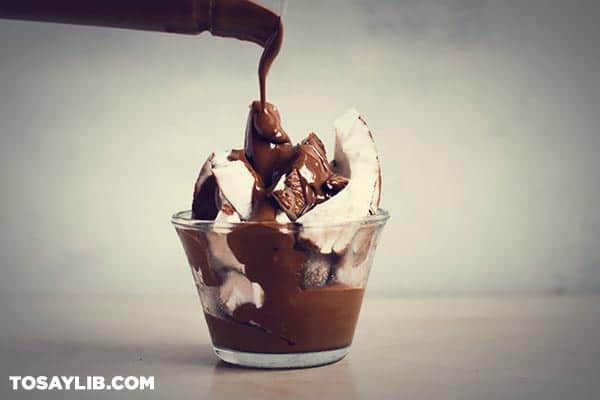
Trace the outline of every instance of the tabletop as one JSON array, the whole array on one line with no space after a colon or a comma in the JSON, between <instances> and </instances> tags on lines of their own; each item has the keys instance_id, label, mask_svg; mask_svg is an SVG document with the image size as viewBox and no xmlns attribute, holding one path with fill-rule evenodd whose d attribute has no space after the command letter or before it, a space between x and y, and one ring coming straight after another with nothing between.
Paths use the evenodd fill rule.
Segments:
<instances>
[{"instance_id":1,"label":"tabletop","mask_svg":"<svg viewBox=\"0 0 600 400\"><path fill-rule=\"evenodd\" d=\"M388 298L366 297L351 352L344 360L331 365L308 369L270 371L232 367L214 357L198 299L192 294L165 296L140 295L104 296L0 296L0 399L34 398L53 399L85 398L106 399L152 398L181 399L299 399L307 398L342 399L596 399L600 398L600 295L579 296L561 295L532 297ZM40 392L12 391L8 377L13 375L155 376L154 391L102 392Z\"/></svg>"}]
</instances>

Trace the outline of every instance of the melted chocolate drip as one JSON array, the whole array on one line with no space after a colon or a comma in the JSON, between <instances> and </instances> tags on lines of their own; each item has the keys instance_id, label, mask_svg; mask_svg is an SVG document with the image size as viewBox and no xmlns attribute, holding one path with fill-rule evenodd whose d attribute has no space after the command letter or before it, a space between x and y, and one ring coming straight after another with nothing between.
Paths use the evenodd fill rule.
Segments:
<instances>
[{"instance_id":1,"label":"melted chocolate drip","mask_svg":"<svg viewBox=\"0 0 600 400\"><path fill-rule=\"evenodd\" d=\"M245 150L232 150L228 159L232 161L238 160L244 162L254 177L255 184L254 182L252 197L252 212L250 218L253 221L271 221L275 220L277 213L277 207L270 197L270 191L265 185L262 176L257 173L252 164L247 157Z\"/></svg>"},{"instance_id":2,"label":"melted chocolate drip","mask_svg":"<svg viewBox=\"0 0 600 400\"><path fill-rule=\"evenodd\" d=\"M266 81L268 73L273 62L279 53L281 49L283 41L284 28L280 18L275 33L270 38L266 44L260 60L259 67L260 104L264 110L266 106Z\"/></svg>"},{"instance_id":3,"label":"melted chocolate drip","mask_svg":"<svg viewBox=\"0 0 600 400\"><path fill-rule=\"evenodd\" d=\"M304 249L296 247L294 235L282 233L276 229L268 226L256 225L239 228L229 234L227 240L230 248L236 256L245 266L245 274L251 281L259 283L266 293L262 308L257 308L252 304L246 304L239 307L233 312L233 320L239 324L255 323L264 330L260 338L256 338L256 332L250 336L255 340L249 343L244 337L246 331L242 328L230 328L236 325L229 323L229 333L238 337L224 345L248 350L271 352L310 351L343 347L351 343L354 329L359 313L364 290L334 285L317 289L302 289L299 281L302 269L307 259L307 253ZM218 322L210 321L209 325L214 338L223 324ZM227 336L221 336L217 340L228 340ZM252 239L252 246L247 245Z\"/></svg>"},{"instance_id":4,"label":"melted chocolate drip","mask_svg":"<svg viewBox=\"0 0 600 400\"><path fill-rule=\"evenodd\" d=\"M264 187L268 188L282 175L288 170L292 160L296 154L295 146L291 143L290 139L281 126L280 116L276 107L269 103L263 108L259 102L255 101L251 107L250 113L246 130L245 142L244 146L246 156L251 164L262 179Z\"/></svg>"},{"instance_id":5,"label":"melted chocolate drip","mask_svg":"<svg viewBox=\"0 0 600 400\"><path fill-rule=\"evenodd\" d=\"M210 158L204 164L195 183L192 207L192 215L194 219L207 220L215 220L221 205L219 204L218 187L216 180L210 169Z\"/></svg>"}]
</instances>

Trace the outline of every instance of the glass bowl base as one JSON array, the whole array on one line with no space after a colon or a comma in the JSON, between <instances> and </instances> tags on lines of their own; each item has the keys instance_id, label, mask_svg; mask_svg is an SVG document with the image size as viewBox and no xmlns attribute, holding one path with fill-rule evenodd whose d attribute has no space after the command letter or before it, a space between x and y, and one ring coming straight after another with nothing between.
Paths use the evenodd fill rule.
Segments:
<instances>
[{"instance_id":1,"label":"glass bowl base","mask_svg":"<svg viewBox=\"0 0 600 400\"><path fill-rule=\"evenodd\" d=\"M340 360L346 356L350 350L350 346L338 349L312 352L296 353L261 353L245 352L212 346L215 354L222 360L228 363L240 366L256 368L272 369L293 368L302 368L318 366L329 364Z\"/></svg>"}]
</instances>

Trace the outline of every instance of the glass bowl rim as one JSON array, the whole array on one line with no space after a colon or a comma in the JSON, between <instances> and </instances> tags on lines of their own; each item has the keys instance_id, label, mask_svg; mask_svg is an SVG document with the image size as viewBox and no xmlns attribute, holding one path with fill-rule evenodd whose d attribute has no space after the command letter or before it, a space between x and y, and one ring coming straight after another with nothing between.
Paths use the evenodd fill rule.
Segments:
<instances>
[{"instance_id":1,"label":"glass bowl rim","mask_svg":"<svg viewBox=\"0 0 600 400\"><path fill-rule=\"evenodd\" d=\"M294 222L287 223L254 221L230 222L207 220L200 220L191 218L191 210L180 211L174 214L171 218L171 223L177 228L189 230L212 231L231 230L238 228L252 226L264 226L286 231L313 230L319 230L335 228L341 228L353 225L369 226L376 225L384 225L390 217L388 210L379 208L376 215L369 215L364 218L344 221L338 221L331 223L316 223L306 224Z\"/></svg>"}]
</instances>

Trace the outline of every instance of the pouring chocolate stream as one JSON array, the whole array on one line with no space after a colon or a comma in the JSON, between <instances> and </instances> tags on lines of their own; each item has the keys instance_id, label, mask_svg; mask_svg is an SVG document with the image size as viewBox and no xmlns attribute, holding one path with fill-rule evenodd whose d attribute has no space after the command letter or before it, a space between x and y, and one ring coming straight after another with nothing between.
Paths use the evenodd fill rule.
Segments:
<instances>
[{"instance_id":1,"label":"pouring chocolate stream","mask_svg":"<svg viewBox=\"0 0 600 400\"><path fill-rule=\"evenodd\" d=\"M52 0L1 0L0 5L0 18L61 23L188 34L198 34L207 31L216 36L234 38L255 43L264 48L258 67L260 101L252 104L244 148L247 159L262 179L257 185L254 197L256 204L252 219L271 220L275 218L275 210L270 204L268 189L276 178L289 166L295 153L289 137L281 127L280 117L275 107L267 102L267 75L282 46L284 30L280 16L260 5L248 0Z\"/></svg>"}]
</instances>

